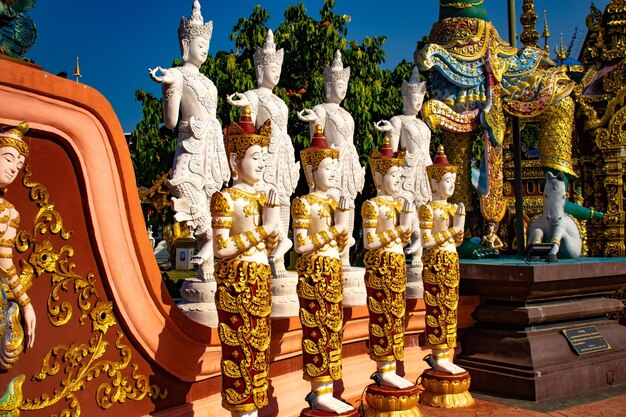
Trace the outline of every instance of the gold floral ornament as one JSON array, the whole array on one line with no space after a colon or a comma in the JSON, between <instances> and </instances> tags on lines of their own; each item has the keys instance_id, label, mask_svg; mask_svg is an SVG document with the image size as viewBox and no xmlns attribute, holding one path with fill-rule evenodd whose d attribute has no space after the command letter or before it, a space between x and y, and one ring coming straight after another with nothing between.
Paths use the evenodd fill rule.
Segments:
<instances>
[{"instance_id":1,"label":"gold floral ornament","mask_svg":"<svg viewBox=\"0 0 626 417\"><path fill-rule=\"evenodd\" d=\"M10 393L15 398L9 411L0 410L1 416L19 416L21 411L40 410L66 403L58 416L77 417L81 416L81 405L78 393L91 383L99 382L95 400L100 408L106 409L129 400L140 401L147 397L160 400L167 396L167 389L162 390L156 384L150 384L149 377L141 373L138 364L132 361L132 349L123 343L124 335L115 318L112 302L104 300L99 293L94 274L80 275L72 259L75 250L68 244L56 249L52 239L42 239L43 235L57 236L64 241L70 240L71 232L64 229L62 217L49 200L49 193L43 185L31 181L31 171L25 166L23 183L39 210L34 219L32 231L23 230L17 235L15 243L17 250L22 253L31 251L28 261L21 260L22 274L20 278L25 283L49 274L51 281L51 288L47 303L48 320L56 327L66 326L74 316L75 308L79 308L78 324L83 327L87 321L91 322L91 335L86 343L75 341L69 344L60 343L52 347L43 358L40 370L31 379L40 382L55 376L61 378L58 387L53 389L51 394L43 393L33 398L23 398L21 393L14 390ZM105 337L108 331L115 328L116 338L113 347Z\"/></svg>"}]
</instances>

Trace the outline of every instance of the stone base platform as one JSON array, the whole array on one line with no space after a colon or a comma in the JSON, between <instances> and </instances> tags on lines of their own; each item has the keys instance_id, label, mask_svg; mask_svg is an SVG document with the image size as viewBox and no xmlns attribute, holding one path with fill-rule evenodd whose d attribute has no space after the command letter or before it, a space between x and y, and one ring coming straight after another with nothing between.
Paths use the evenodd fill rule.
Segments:
<instances>
[{"instance_id":1,"label":"stone base platform","mask_svg":"<svg viewBox=\"0 0 626 417\"><path fill-rule=\"evenodd\" d=\"M409 388L403 389L388 387L383 385L379 386L373 384L366 387L365 398L368 406L365 412L365 417L386 417L390 416L399 417L421 417L422 415L417 406L420 396L420 389L415 385Z\"/></svg>"},{"instance_id":2,"label":"stone base platform","mask_svg":"<svg viewBox=\"0 0 626 417\"><path fill-rule=\"evenodd\" d=\"M465 332L460 341L462 351L454 361L471 373L473 390L504 396L536 401L571 396L626 382L626 327L613 320L607 319L607 314L621 311L625 306L618 300L606 296L626 283L626 259L585 258L577 260L560 260L556 263L538 263L526 264L522 259L505 258L498 261L492 260L461 262L461 292L482 295L484 301L473 313L476 324ZM577 354L564 335L562 331L593 325L609 345L610 349L581 355Z\"/></svg>"}]
</instances>

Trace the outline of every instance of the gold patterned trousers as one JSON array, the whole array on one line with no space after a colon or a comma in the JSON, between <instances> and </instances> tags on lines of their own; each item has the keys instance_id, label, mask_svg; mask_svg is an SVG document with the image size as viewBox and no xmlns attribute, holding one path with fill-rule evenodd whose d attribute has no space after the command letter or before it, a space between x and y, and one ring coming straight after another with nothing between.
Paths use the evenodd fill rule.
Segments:
<instances>
[{"instance_id":1,"label":"gold patterned trousers","mask_svg":"<svg viewBox=\"0 0 626 417\"><path fill-rule=\"evenodd\" d=\"M301 256L296 263L298 275L297 293L299 297L300 311L300 319L302 326L303 379L313 382L328 382L342 379L341 357L342 352L343 308L342 304L343 296L343 277L341 260L332 257L308 254Z\"/></svg>"},{"instance_id":2,"label":"gold patterned trousers","mask_svg":"<svg viewBox=\"0 0 626 417\"><path fill-rule=\"evenodd\" d=\"M367 303L369 314L369 354L372 359L378 362L389 362L395 360L402 360L404 356L404 335L406 302L405 298L407 277L405 255L393 252L380 250L367 252L364 259L366 269L365 280L367 295Z\"/></svg>"},{"instance_id":3,"label":"gold patterned trousers","mask_svg":"<svg viewBox=\"0 0 626 417\"><path fill-rule=\"evenodd\" d=\"M457 314L459 295L459 283L460 273L458 256L457 252L451 252L438 249L431 249L424 251L422 258L424 268L422 274L424 289L424 299L426 307L426 346L432 349L452 349L456 347L457 324Z\"/></svg>"},{"instance_id":4,"label":"gold patterned trousers","mask_svg":"<svg viewBox=\"0 0 626 417\"><path fill-rule=\"evenodd\" d=\"M215 272L217 287L215 298L219 322L218 331L222 349L221 371L222 375L222 406L229 411L240 412L262 407L268 404L268 391L269 349L271 324L270 320L271 304L271 273L269 265L239 260L226 260L218 263Z\"/></svg>"}]
</instances>

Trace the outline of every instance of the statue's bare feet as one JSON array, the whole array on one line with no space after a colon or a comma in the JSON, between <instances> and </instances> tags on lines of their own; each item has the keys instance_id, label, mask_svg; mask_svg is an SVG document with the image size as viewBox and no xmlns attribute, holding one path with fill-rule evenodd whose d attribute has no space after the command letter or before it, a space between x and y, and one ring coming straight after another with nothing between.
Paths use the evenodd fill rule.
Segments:
<instances>
[{"instance_id":1,"label":"statue's bare feet","mask_svg":"<svg viewBox=\"0 0 626 417\"><path fill-rule=\"evenodd\" d=\"M346 403L338 399L333 397L331 393L327 394L323 394L318 396L317 401L317 409L324 411L337 413L338 414L347 412L354 409L353 407Z\"/></svg>"},{"instance_id":2,"label":"statue's bare feet","mask_svg":"<svg viewBox=\"0 0 626 417\"><path fill-rule=\"evenodd\" d=\"M380 374L382 379L381 382L384 385L389 387L402 389L412 387L414 384L393 372L385 372Z\"/></svg>"},{"instance_id":3,"label":"statue's bare feet","mask_svg":"<svg viewBox=\"0 0 626 417\"><path fill-rule=\"evenodd\" d=\"M198 253L191 257L190 263L194 265L200 265L207 261L211 257L212 251L212 242L208 241L204 243Z\"/></svg>"},{"instance_id":4,"label":"statue's bare feet","mask_svg":"<svg viewBox=\"0 0 626 417\"><path fill-rule=\"evenodd\" d=\"M280 257L279 258L272 256L271 256L269 260L272 268L273 274L275 278L283 278L287 276L287 272L284 263L284 258Z\"/></svg>"},{"instance_id":5,"label":"statue's bare feet","mask_svg":"<svg viewBox=\"0 0 626 417\"><path fill-rule=\"evenodd\" d=\"M435 371L452 374L459 374L465 372L464 369L454 364L447 358L443 358L439 359L435 359L434 368Z\"/></svg>"}]
</instances>

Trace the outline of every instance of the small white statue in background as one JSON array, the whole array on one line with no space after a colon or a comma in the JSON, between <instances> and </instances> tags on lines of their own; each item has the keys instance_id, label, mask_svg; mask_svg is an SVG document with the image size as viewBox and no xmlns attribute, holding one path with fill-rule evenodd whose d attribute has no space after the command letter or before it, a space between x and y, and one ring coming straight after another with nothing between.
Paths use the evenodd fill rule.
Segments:
<instances>
[{"instance_id":1,"label":"small white statue in background","mask_svg":"<svg viewBox=\"0 0 626 417\"><path fill-rule=\"evenodd\" d=\"M337 187L330 192L337 200L341 195L346 198L349 210L350 222L348 230L350 238L342 257L343 270L350 271L349 254L349 248L356 242L352 236L354 225L354 203L357 194L363 190L365 178L365 169L361 166L358 154L353 141L355 124L351 114L340 106L341 101L345 98L350 76L350 67L344 68L341 58L341 53L337 49L332 65L324 69L325 92L326 102L315 106L313 109L304 109L298 113L299 119L309 123L311 135L315 132L315 125L321 125L324 135L329 145L338 149L340 153L336 174Z\"/></svg>"},{"instance_id":2,"label":"small white statue in background","mask_svg":"<svg viewBox=\"0 0 626 417\"><path fill-rule=\"evenodd\" d=\"M419 82L419 73L417 67L413 67L412 77L408 81L404 80L401 88L403 103L404 114L392 117L389 121L382 120L374 124L379 131L388 132L392 151L397 152L399 148L406 148L405 163L402 174L402 190L398 194L419 207L431 199L432 194L426 171L426 167L432 164L430 153L431 132L425 122L418 118L426 90L426 82Z\"/></svg>"},{"instance_id":3,"label":"small white statue in background","mask_svg":"<svg viewBox=\"0 0 626 417\"><path fill-rule=\"evenodd\" d=\"M172 173L169 181L176 221L185 221L193 232L198 244L199 251L190 261L201 266L201 279L208 281L213 273L213 257L211 223L209 204L211 196L223 186L231 177L225 151L221 126L216 116L217 102L217 90L213 82L199 71L200 66L206 61L212 32L212 21L204 24L199 2L194 0L190 20L182 18L178 31L183 63L181 67L166 69L159 67L149 70L151 78L163 86L163 109L165 126L171 129L177 126L179 132Z\"/></svg>"},{"instance_id":4,"label":"small white statue in background","mask_svg":"<svg viewBox=\"0 0 626 417\"><path fill-rule=\"evenodd\" d=\"M288 108L284 101L272 92L273 88L279 83L283 61L284 49L276 50L273 32L269 30L263 48L257 48L253 56L257 77L258 88L241 93L235 93L227 97L227 101L232 105L240 107L249 107L254 124L258 129L266 120L270 119L272 124L272 133L271 140L266 157L266 167L261 186L266 193L271 188L277 191L280 205L280 230L281 236L279 244L270 261L277 277L285 276L284 256L293 244L288 238L291 197L298 183L300 164L295 162L295 151L287 131L288 121Z\"/></svg>"}]
</instances>

